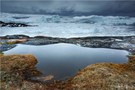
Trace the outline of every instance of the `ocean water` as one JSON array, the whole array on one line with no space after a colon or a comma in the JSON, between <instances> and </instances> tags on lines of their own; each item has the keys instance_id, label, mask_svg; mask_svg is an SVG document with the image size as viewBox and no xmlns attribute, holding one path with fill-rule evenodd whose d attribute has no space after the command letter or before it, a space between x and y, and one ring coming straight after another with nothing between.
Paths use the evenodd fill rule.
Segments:
<instances>
[{"instance_id":1,"label":"ocean water","mask_svg":"<svg viewBox=\"0 0 135 90\"><path fill-rule=\"evenodd\" d=\"M60 37L68 38L73 37L77 37L96 36L131 36L135 35L135 17L119 16L99 16L95 15L87 16L68 16L50 15L41 15L17 14L2 13L0 19L0 21L9 22L18 22L25 23L31 25L35 25L31 27L4 27L0 28L0 36L8 35L21 34L27 35L30 36L43 36Z\"/></svg>"}]
</instances>

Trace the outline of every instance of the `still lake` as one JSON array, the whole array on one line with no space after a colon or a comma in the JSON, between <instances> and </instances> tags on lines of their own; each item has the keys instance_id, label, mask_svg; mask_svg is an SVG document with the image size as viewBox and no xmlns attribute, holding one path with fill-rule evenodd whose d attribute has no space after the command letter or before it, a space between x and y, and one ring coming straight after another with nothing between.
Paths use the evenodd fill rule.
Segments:
<instances>
[{"instance_id":1,"label":"still lake","mask_svg":"<svg viewBox=\"0 0 135 90\"><path fill-rule=\"evenodd\" d=\"M128 52L124 50L109 49L103 48L91 48L83 47L72 44L58 43L60 44L42 45L36 46L32 45L28 45L18 44L17 47L14 48L10 50L4 52L4 54L8 55L13 54L31 54L36 55L34 56L38 59L38 63L36 66L39 71L43 73L43 75L41 76L53 75L55 80L63 80L75 75L77 71L78 71L91 64L99 63L104 62L122 63L126 63L128 59L127 56L128 54L129 56L129 52Z\"/></svg>"}]
</instances>

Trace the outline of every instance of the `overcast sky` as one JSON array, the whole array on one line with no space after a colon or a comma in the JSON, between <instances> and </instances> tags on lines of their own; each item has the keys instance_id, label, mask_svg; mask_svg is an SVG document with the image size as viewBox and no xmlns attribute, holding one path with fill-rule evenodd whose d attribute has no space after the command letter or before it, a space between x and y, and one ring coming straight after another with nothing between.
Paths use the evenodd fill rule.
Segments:
<instances>
[{"instance_id":1,"label":"overcast sky","mask_svg":"<svg viewBox=\"0 0 135 90\"><path fill-rule=\"evenodd\" d=\"M133 0L2 0L1 5L1 11L4 12L18 13L22 13L41 14L52 14L69 15L90 15L94 14L99 15L120 15L135 16L135 1Z\"/></svg>"}]
</instances>

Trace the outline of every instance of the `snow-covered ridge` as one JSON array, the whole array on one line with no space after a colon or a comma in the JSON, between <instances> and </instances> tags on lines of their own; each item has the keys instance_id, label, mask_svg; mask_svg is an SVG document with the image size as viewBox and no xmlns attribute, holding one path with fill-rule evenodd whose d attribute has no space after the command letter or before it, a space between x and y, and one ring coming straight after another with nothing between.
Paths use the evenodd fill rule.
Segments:
<instances>
[{"instance_id":1,"label":"snow-covered ridge","mask_svg":"<svg viewBox=\"0 0 135 90\"><path fill-rule=\"evenodd\" d=\"M35 27L4 27L0 28L0 36L6 35L21 34L27 35L30 36L37 36L41 35L46 36L61 37L65 37L67 38L72 37L76 37L95 36L134 36L135 34L135 17L119 16L99 16L95 15L87 16L68 16L50 15L39 15L21 14L16 14L2 13L0 19L0 21L7 22L18 22L25 23L31 25L38 25Z\"/></svg>"}]
</instances>

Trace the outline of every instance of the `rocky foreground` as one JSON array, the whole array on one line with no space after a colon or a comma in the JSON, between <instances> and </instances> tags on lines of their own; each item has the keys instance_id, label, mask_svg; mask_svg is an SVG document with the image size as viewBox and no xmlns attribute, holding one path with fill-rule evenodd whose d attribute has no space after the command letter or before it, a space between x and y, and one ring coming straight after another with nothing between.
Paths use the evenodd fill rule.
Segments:
<instances>
[{"instance_id":1,"label":"rocky foreground","mask_svg":"<svg viewBox=\"0 0 135 90\"><path fill-rule=\"evenodd\" d=\"M96 48L106 48L119 49L126 50L130 52L132 53L130 54L135 54L135 36L127 36L111 37L113 36L107 37L88 37L72 38L59 38L49 37L41 36L31 37L24 35L8 35L6 36L1 36L0 39L0 51L3 52L1 51L6 51L15 47L16 47L16 44L19 43L29 45L44 45L60 43L65 43L74 44L85 47Z\"/></svg>"},{"instance_id":2,"label":"rocky foreground","mask_svg":"<svg viewBox=\"0 0 135 90\"><path fill-rule=\"evenodd\" d=\"M88 88L92 90L98 89L99 90L117 90L115 89L120 90L134 90L135 88L135 76L134 78L135 74L135 56L130 56L129 59L128 63L122 64L105 63L94 64L89 66L88 66L82 70L78 72L76 76L74 77L73 78L71 82L72 82L72 86L76 89L79 90L77 89L81 90L84 89L88 89Z\"/></svg>"},{"instance_id":3,"label":"rocky foreground","mask_svg":"<svg viewBox=\"0 0 135 90\"><path fill-rule=\"evenodd\" d=\"M32 55L6 55L0 54L1 69L0 71L1 79L0 84L1 82L1 90L9 90L7 89L14 90L135 90L135 56L129 56L129 60L128 62L123 64L103 63L95 64L88 66L80 71L73 77L72 76L69 80L63 81L53 81L50 83L37 82L35 81L30 80L30 77L37 75L39 75L40 71L39 73L35 68L35 66L37 62L36 58Z\"/></svg>"}]
</instances>

